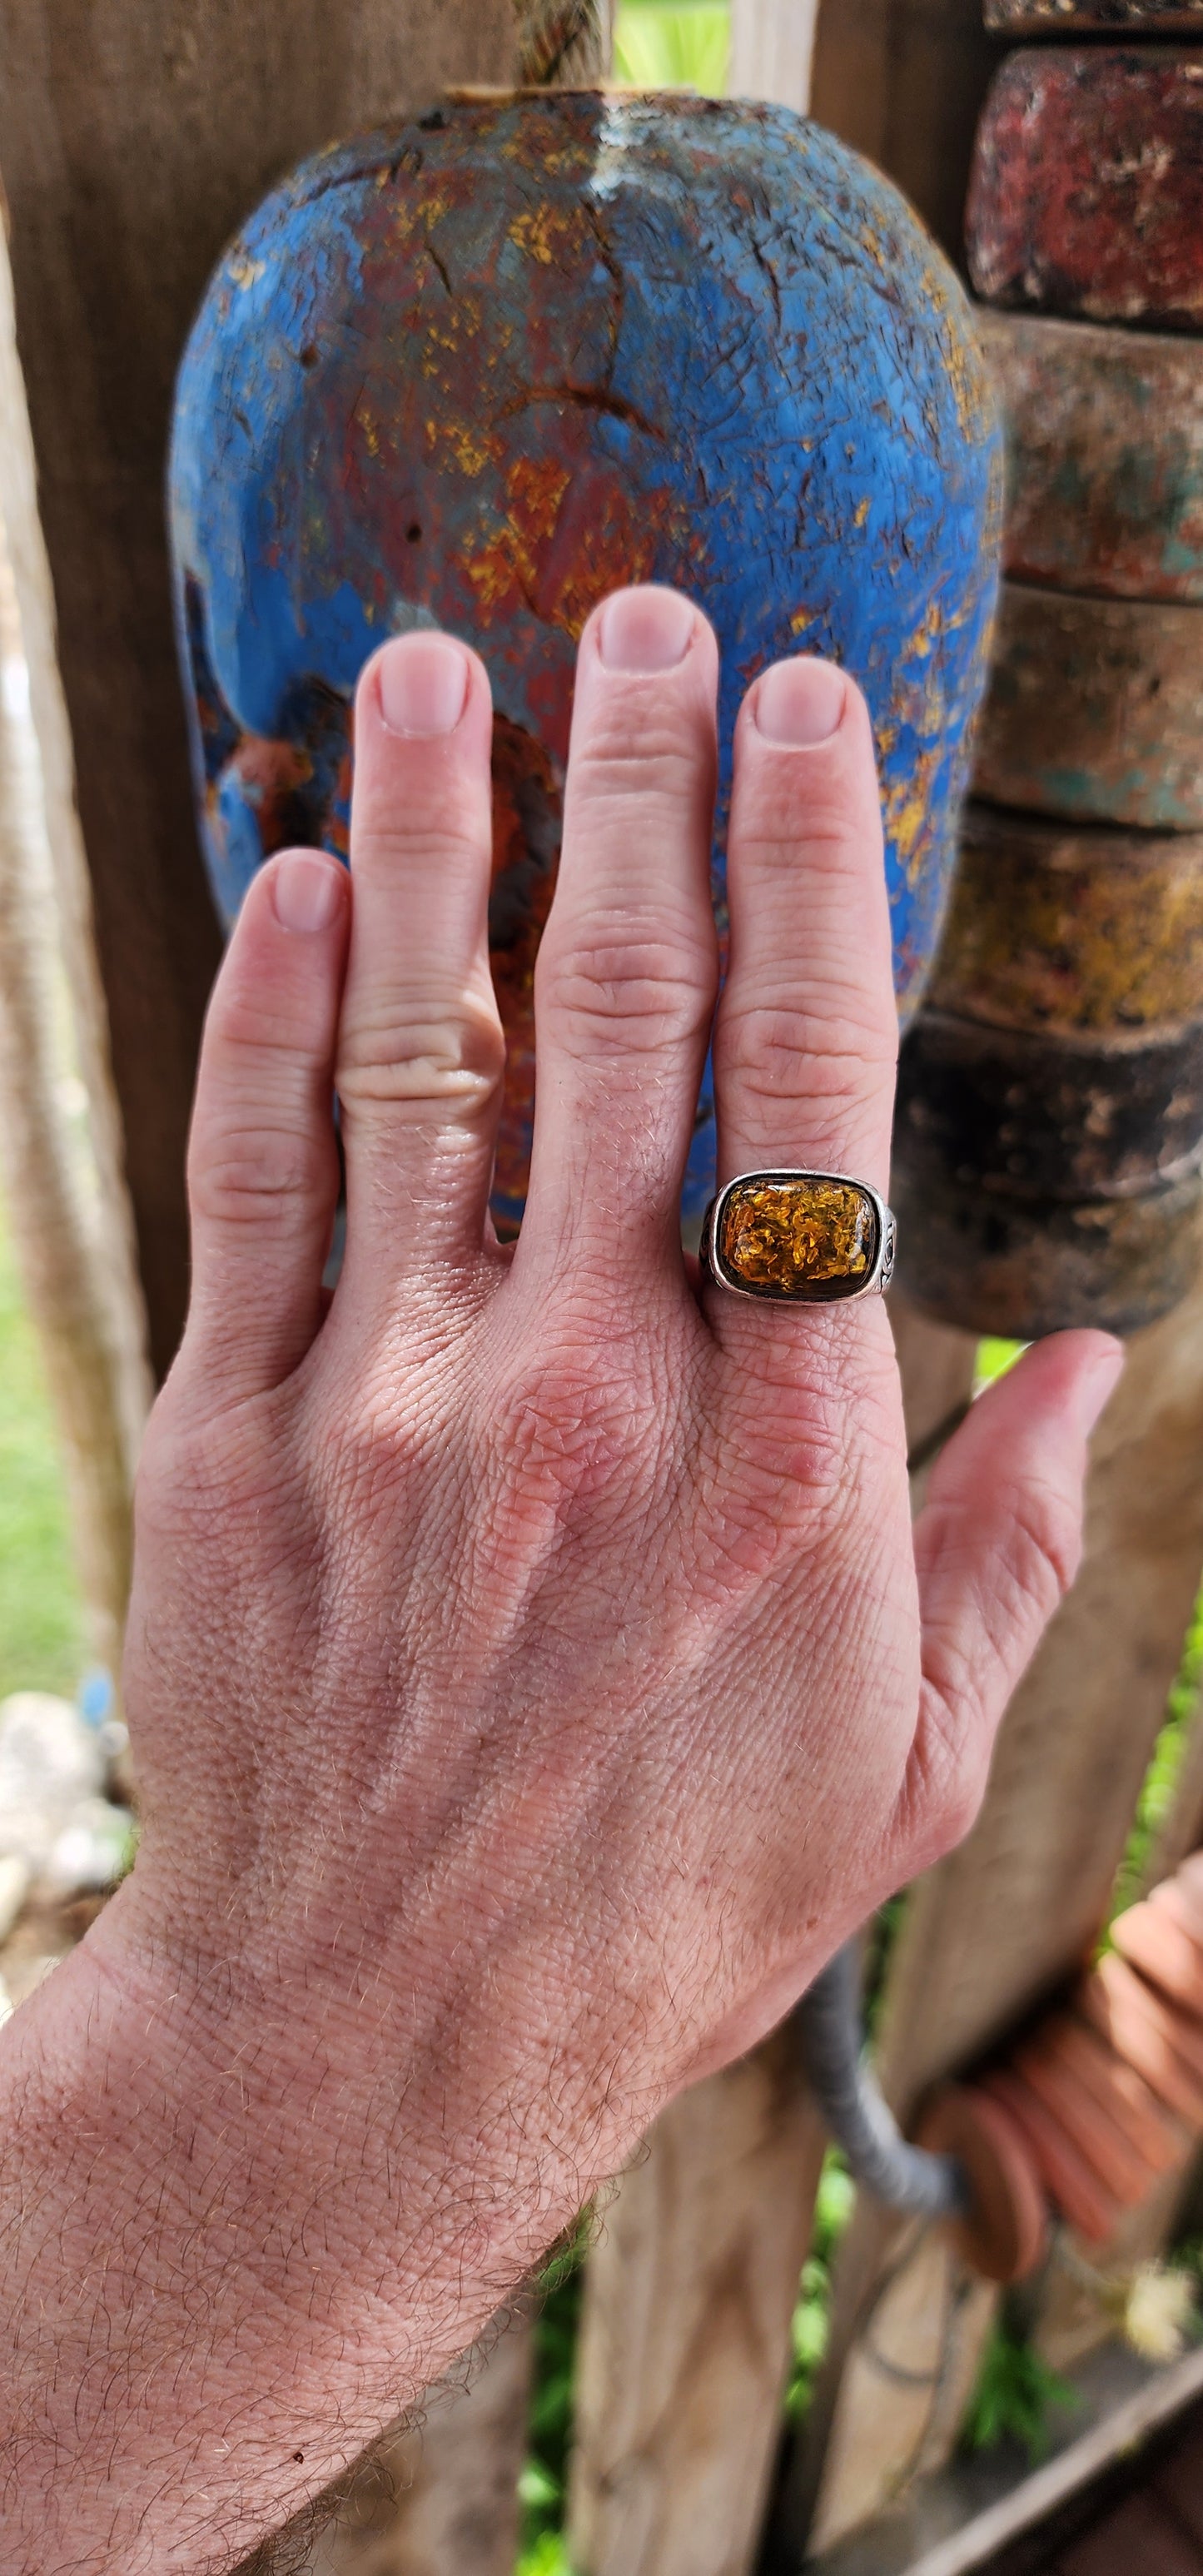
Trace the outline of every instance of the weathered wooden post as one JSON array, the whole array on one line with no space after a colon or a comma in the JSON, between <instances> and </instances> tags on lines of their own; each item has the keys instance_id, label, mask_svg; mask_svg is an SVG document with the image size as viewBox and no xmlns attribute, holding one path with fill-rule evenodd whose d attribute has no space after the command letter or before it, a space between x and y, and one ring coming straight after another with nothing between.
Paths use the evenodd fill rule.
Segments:
<instances>
[{"instance_id":1,"label":"weathered wooden post","mask_svg":"<svg viewBox=\"0 0 1203 2576\"><path fill-rule=\"evenodd\" d=\"M420 109L449 81L514 77L516 32L510 0L447 8L437 0L291 0L287 8L222 0L0 0L0 166L9 218L18 347L28 399L75 774L153 1357L161 1372L177 1341L188 1285L182 1161L199 1029L220 946L196 846L183 711L175 666L162 496L172 385L187 329L215 258L255 198L302 153L404 101Z\"/></svg>"}]
</instances>

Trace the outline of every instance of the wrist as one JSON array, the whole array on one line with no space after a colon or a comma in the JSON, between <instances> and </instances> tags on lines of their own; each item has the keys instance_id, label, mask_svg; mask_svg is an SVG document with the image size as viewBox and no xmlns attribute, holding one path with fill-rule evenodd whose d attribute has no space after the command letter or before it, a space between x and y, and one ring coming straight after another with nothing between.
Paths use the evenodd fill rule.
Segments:
<instances>
[{"instance_id":1,"label":"wrist","mask_svg":"<svg viewBox=\"0 0 1203 2576\"><path fill-rule=\"evenodd\" d=\"M516 2189L508 2206L492 2205L440 2126L436 2096L414 2063L367 2069L331 2054L329 2005L319 1997L315 2023L288 1974L277 1989L240 1973L237 2015L211 1967L194 1978L165 1929L153 1883L136 1872L81 1945L14 2018L0 2042L0 2216L13 2244L14 2320L0 2391L24 2461L20 2498L0 2522L12 2571L158 2570L241 2555L315 2493L469 2341L542 2243L543 2215ZM178 2397L181 2361L189 2372L185 2431Z\"/></svg>"}]
</instances>

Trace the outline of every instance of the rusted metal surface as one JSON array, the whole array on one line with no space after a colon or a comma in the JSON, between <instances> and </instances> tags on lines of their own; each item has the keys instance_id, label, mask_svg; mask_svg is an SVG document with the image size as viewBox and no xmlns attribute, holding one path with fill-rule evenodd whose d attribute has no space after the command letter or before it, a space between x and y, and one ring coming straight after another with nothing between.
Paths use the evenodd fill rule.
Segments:
<instances>
[{"instance_id":1,"label":"rusted metal surface","mask_svg":"<svg viewBox=\"0 0 1203 2576\"><path fill-rule=\"evenodd\" d=\"M1203 1089L1203 344L1184 336L1203 327L1203 48L1099 46L1026 48L1001 66L982 116L967 215L970 273L987 299L978 319L1004 416L1007 446L1005 569L992 678L977 745L976 804L966 813L961 873L925 1008L902 1051L894 1197L905 1210L899 1276L914 1301L946 1320L1023 1336L1075 1321L1131 1330L1168 1310L1187 1287L1200 1250ZM987 21L998 29L1187 27L1192 11L1129 0L994 0Z\"/></svg>"},{"instance_id":2,"label":"rusted metal surface","mask_svg":"<svg viewBox=\"0 0 1203 2576\"><path fill-rule=\"evenodd\" d=\"M1065 32L1166 33L1188 34L1203 27L1203 0L985 0L985 23L991 31L1008 34Z\"/></svg>"},{"instance_id":3,"label":"rusted metal surface","mask_svg":"<svg viewBox=\"0 0 1203 2576\"><path fill-rule=\"evenodd\" d=\"M1203 1266L1203 1183L1197 1175L1136 1197L1082 1202L1025 1200L962 1184L947 1174L913 1173L901 1165L892 1178L891 1195L899 1220L899 1279L907 1295L928 1313L948 1322L1014 1338L1031 1339L1073 1323L1128 1334L1168 1313L1188 1293Z\"/></svg>"},{"instance_id":4,"label":"rusted metal surface","mask_svg":"<svg viewBox=\"0 0 1203 2576\"><path fill-rule=\"evenodd\" d=\"M1203 329L1203 48L1112 46L1022 48L1004 61L992 85L979 129L966 215L967 254L974 287L987 302L1103 321L1188 330Z\"/></svg>"},{"instance_id":5,"label":"rusted metal surface","mask_svg":"<svg viewBox=\"0 0 1203 2576\"><path fill-rule=\"evenodd\" d=\"M1203 835L1163 835L1089 826L1076 828L975 803L965 809L957 882L927 999L941 1011L1017 1029L1106 1033L1186 1020L1203 1013Z\"/></svg>"},{"instance_id":6,"label":"rusted metal surface","mask_svg":"<svg viewBox=\"0 0 1203 2576\"><path fill-rule=\"evenodd\" d=\"M1090 598L1008 582L1003 584L991 680L976 747L974 782L978 794L1002 805L1058 816L1124 823L1158 831L1203 829L1203 606Z\"/></svg>"},{"instance_id":7,"label":"rusted metal surface","mask_svg":"<svg viewBox=\"0 0 1203 2576\"><path fill-rule=\"evenodd\" d=\"M1190 1170L1203 1136L1203 1023L1102 1037L1005 1029L927 1009L920 1014L902 1051L895 1129L895 1153L911 1173L949 1174L958 1184L986 1186L1005 1195L1065 1199L1130 1195Z\"/></svg>"},{"instance_id":8,"label":"rusted metal surface","mask_svg":"<svg viewBox=\"0 0 1203 2576\"><path fill-rule=\"evenodd\" d=\"M721 764L713 892L723 929L725 816L735 707L769 660L804 649L837 655L866 685L882 763L897 993L908 1015L928 972L944 906L971 719L985 670L1002 484L1001 445L988 377L959 282L895 190L833 138L780 106L576 92L453 101L420 120L327 152L279 188L252 217L213 279L181 368L173 455L172 512L183 650L195 703L198 792L210 869L227 920L262 858L288 836L346 851L352 690L365 659L388 634L435 622L471 638L487 660L497 709L493 958L510 1048L494 1209L506 1227L521 1213L533 1107L532 966L555 877L576 639L592 606L618 583L651 577L685 586L712 615L722 644ZM706 1083L690 1165L685 1212L699 1213L713 1183L713 1119Z\"/></svg>"},{"instance_id":9,"label":"rusted metal surface","mask_svg":"<svg viewBox=\"0 0 1203 2576\"><path fill-rule=\"evenodd\" d=\"M1003 412L1008 459L1003 568L1014 580L1111 596L1194 602L1203 601L1203 341L982 308L976 318Z\"/></svg>"}]
</instances>

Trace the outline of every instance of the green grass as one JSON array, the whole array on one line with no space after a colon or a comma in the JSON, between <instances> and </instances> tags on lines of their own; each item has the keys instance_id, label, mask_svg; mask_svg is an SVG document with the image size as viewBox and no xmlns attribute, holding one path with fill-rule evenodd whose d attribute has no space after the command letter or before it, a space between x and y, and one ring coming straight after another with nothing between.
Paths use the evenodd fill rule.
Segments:
<instances>
[{"instance_id":1,"label":"green grass","mask_svg":"<svg viewBox=\"0 0 1203 2576\"><path fill-rule=\"evenodd\" d=\"M0 1697L23 1687L74 1693L82 1660L81 1612L71 1564L63 1472L35 1338L23 1308L4 1208L0 1203Z\"/></svg>"},{"instance_id":2,"label":"green grass","mask_svg":"<svg viewBox=\"0 0 1203 2576\"><path fill-rule=\"evenodd\" d=\"M995 2330L985 2352L979 2378L960 2434L961 2449L970 2452L985 2450L1010 2437L1022 2445L1033 2467L1047 2457L1053 2434L1052 2418L1057 2410L1071 2411L1082 2402L1070 2385L1047 2366L1024 2337L1009 2330L1005 2321Z\"/></svg>"},{"instance_id":3,"label":"green grass","mask_svg":"<svg viewBox=\"0 0 1203 2576\"><path fill-rule=\"evenodd\" d=\"M709 95L725 94L729 48L729 9L724 0L624 0L617 13L614 38L613 78L636 87L688 87Z\"/></svg>"}]
</instances>

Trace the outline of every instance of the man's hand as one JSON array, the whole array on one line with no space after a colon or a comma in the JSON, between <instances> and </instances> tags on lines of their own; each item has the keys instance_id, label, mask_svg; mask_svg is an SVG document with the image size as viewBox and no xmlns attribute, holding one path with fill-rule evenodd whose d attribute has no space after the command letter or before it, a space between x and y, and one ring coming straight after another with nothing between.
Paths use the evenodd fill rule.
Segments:
<instances>
[{"instance_id":1,"label":"man's hand","mask_svg":"<svg viewBox=\"0 0 1203 2576\"><path fill-rule=\"evenodd\" d=\"M490 701L484 667L452 639L420 634L384 646L359 685L351 879L321 853L281 855L249 892L209 1013L190 1161L196 1279L185 1345L153 1418L142 1475L126 1695L146 1819L137 1871L88 1939L5 2035L5 2218L24 2208L6 2566L39 2571L222 2569L317 2489L452 2358L678 2087L752 2045L868 1911L964 1832L980 1799L995 1722L1077 1560L1085 1438L1120 1364L1115 1344L1085 1332L1046 1343L980 1404L944 1455L913 1543L897 1372L881 1302L791 1312L702 1289L680 1251L677 1205L719 976L707 881L715 755L716 643L703 617L675 593L642 590L609 601L582 640L562 866L538 967L538 1113L528 1212L518 1246L498 1247L486 1215L504 1049L488 969ZM857 689L830 666L795 659L756 681L741 713L729 856L731 961L714 1028L720 1175L784 1164L887 1181L896 1031L870 724ZM331 1304L320 1287L338 1195L334 1091L346 1160L347 1254Z\"/></svg>"}]
</instances>

